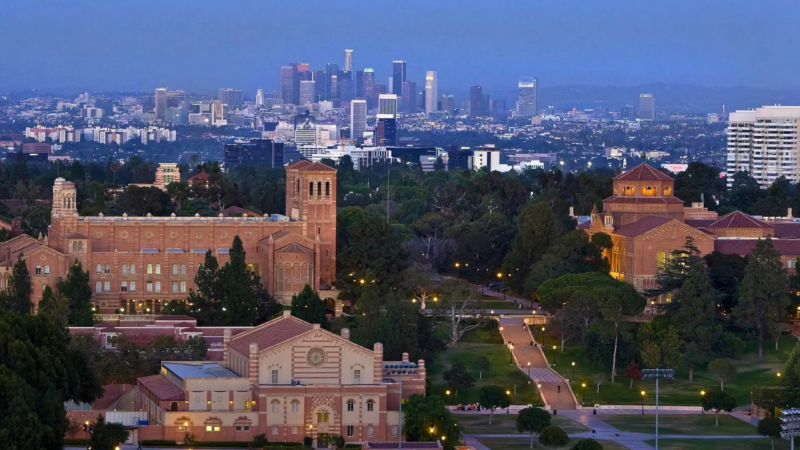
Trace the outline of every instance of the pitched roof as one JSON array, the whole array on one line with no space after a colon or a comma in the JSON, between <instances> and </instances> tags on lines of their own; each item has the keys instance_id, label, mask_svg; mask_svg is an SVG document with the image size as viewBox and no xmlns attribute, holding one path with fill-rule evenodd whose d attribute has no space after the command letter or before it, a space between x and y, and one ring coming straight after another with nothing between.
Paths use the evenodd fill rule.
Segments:
<instances>
[{"instance_id":1,"label":"pitched roof","mask_svg":"<svg viewBox=\"0 0 800 450\"><path fill-rule=\"evenodd\" d=\"M188 182L201 181L207 181L209 177L209 174L205 172L201 172L191 177L186 181Z\"/></svg>"},{"instance_id":2,"label":"pitched roof","mask_svg":"<svg viewBox=\"0 0 800 450\"><path fill-rule=\"evenodd\" d=\"M246 356L249 352L249 344L256 343L259 347L259 351L272 347L313 329L313 325L292 316L286 316L267 322L257 327L253 330L240 334L232 338L229 346Z\"/></svg>"},{"instance_id":3,"label":"pitched roof","mask_svg":"<svg viewBox=\"0 0 800 450\"><path fill-rule=\"evenodd\" d=\"M302 160L295 163L293 163L287 166L286 169L299 169L308 165L312 163L311 162L307 160Z\"/></svg>"},{"instance_id":4,"label":"pitched roof","mask_svg":"<svg viewBox=\"0 0 800 450\"><path fill-rule=\"evenodd\" d=\"M674 219L665 217L655 216L647 216L639 220L622 226L614 230L614 234L629 237L635 237L665 224L674 220Z\"/></svg>"},{"instance_id":5,"label":"pitched roof","mask_svg":"<svg viewBox=\"0 0 800 450\"><path fill-rule=\"evenodd\" d=\"M616 180L637 181L674 181L671 177L646 164L642 164L613 178Z\"/></svg>"},{"instance_id":6,"label":"pitched roof","mask_svg":"<svg viewBox=\"0 0 800 450\"><path fill-rule=\"evenodd\" d=\"M800 238L800 222L777 222L771 224L774 229L774 237L779 238L793 238L797 239Z\"/></svg>"},{"instance_id":7,"label":"pitched roof","mask_svg":"<svg viewBox=\"0 0 800 450\"><path fill-rule=\"evenodd\" d=\"M313 250L307 248L295 242L290 244L277 250L276 253L313 253Z\"/></svg>"},{"instance_id":8,"label":"pitched roof","mask_svg":"<svg viewBox=\"0 0 800 450\"><path fill-rule=\"evenodd\" d=\"M755 249L758 239L716 239L714 242L714 249L725 254L738 254L742 256L748 255ZM772 243L775 249L785 256L800 256L800 239L772 239Z\"/></svg>"},{"instance_id":9,"label":"pitched roof","mask_svg":"<svg viewBox=\"0 0 800 450\"><path fill-rule=\"evenodd\" d=\"M138 383L145 387L157 397L161 400L184 400L184 391L162 375L159 374L146 377L137 378Z\"/></svg>"},{"instance_id":10,"label":"pitched roof","mask_svg":"<svg viewBox=\"0 0 800 450\"><path fill-rule=\"evenodd\" d=\"M222 211L222 215L226 217L230 216L232 214L246 214L252 217L258 217L259 214L250 210L236 206L232 206L227 208Z\"/></svg>"},{"instance_id":11,"label":"pitched roof","mask_svg":"<svg viewBox=\"0 0 800 450\"><path fill-rule=\"evenodd\" d=\"M310 162L306 160L303 160L288 166L287 169L296 169L302 171L335 171L337 170L319 162Z\"/></svg>"},{"instance_id":12,"label":"pitched roof","mask_svg":"<svg viewBox=\"0 0 800 450\"><path fill-rule=\"evenodd\" d=\"M685 222L686 224L691 226L695 228L706 228L712 223L716 221L718 219L686 219Z\"/></svg>"},{"instance_id":13,"label":"pitched roof","mask_svg":"<svg viewBox=\"0 0 800 450\"><path fill-rule=\"evenodd\" d=\"M69 234L64 238L71 239L86 239L90 238L86 235L78 232L74 232Z\"/></svg>"},{"instance_id":14,"label":"pitched roof","mask_svg":"<svg viewBox=\"0 0 800 450\"><path fill-rule=\"evenodd\" d=\"M758 220L746 214L739 211L735 211L721 217L707 226L709 228L772 228L772 226Z\"/></svg>"}]
</instances>

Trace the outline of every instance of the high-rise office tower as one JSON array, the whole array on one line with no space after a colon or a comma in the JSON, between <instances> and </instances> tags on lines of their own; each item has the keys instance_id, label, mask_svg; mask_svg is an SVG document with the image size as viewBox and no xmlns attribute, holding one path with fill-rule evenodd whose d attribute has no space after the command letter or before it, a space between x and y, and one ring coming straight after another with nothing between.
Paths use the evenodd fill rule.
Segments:
<instances>
[{"instance_id":1,"label":"high-rise office tower","mask_svg":"<svg viewBox=\"0 0 800 450\"><path fill-rule=\"evenodd\" d=\"M282 102L285 104L294 104L294 91L295 67L288 65L280 67L280 89Z\"/></svg>"},{"instance_id":2,"label":"high-rise office tower","mask_svg":"<svg viewBox=\"0 0 800 450\"><path fill-rule=\"evenodd\" d=\"M314 103L317 103L326 99L325 89L327 84L326 81L326 71L313 71L312 74L312 79L315 83Z\"/></svg>"},{"instance_id":3,"label":"high-rise office tower","mask_svg":"<svg viewBox=\"0 0 800 450\"><path fill-rule=\"evenodd\" d=\"M155 102L155 119L163 121L166 119L167 99L167 88L157 88L155 91L154 104Z\"/></svg>"},{"instance_id":4,"label":"high-rise office tower","mask_svg":"<svg viewBox=\"0 0 800 450\"><path fill-rule=\"evenodd\" d=\"M353 50L351 49L346 49L345 52L345 61L344 70L352 72L353 70Z\"/></svg>"},{"instance_id":5,"label":"high-rise office tower","mask_svg":"<svg viewBox=\"0 0 800 450\"><path fill-rule=\"evenodd\" d=\"M437 73L434 71L426 71L425 94L425 111L426 115L431 112L438 111L438 82Z\"/></svg>"},{"instance_id":6,"label":"high-rise office tower","mask_svg":"<svg viewBox=\"0 0 800 450\"><path fill-rule=\"evenodd\" d=\"M367 104L365 99L352 99L351 104L350 131L351 139L359 143L363 143L363 136L367 128Z\"/></svg>"},{"instance_id":7,"label":"high-rise office tower","mask_svg":"<svg viewBox=\"0 0 800 450\"><path fill-rule=\"evenodd\" d=\"M497 119L506 119L508 115L506 108L506 101L503 99L493 99L489 101L490 106L489 108L491 116Z\"/></svg>"},{"instance_id":8,"label":"high-rise office tower","mask_svg":"<svg viewBox=\"0 0 800 450\"><path fill-rule=\"evenodd\" d=\"M367 99L368 107L374 107L374 99L376 96L374 90L374 70L371 68L365 68L363 71L359 71L360 75L360 80L358 81L357 88L356 98L363 98Z\"/></svg>"},{"instance_id":9,"label":"high-rise office tower","mask_svg":"<svg viewBox=\"0 0 800 450\"><path fill-rule=\"evenodd\" d=\"M620 119L634 121L636 118L636 110L635 106L631 105L626 105L620 108Z\"/></svg>"},{"instance_id":10,"label":"high-rise office tower","mask_svg":"<svg viewBox=\"0 0 800 450\"><path fill-rule=\"evenodd\" d=\"M407 80L403 83L402 96L402 109L405 114L412 114L416 113L416 101L417 91L416 82Z\"/></svg>"},{"instance_id":11,"label":"high-rise office tower","mask_svg":"<svg viewBox=\"0 0 800 450\"><path fill-rule=\"evenodd\" d=\"M492 114L490 99L490 94L483 94L483 99L481 104L482 108L482 115L485 117L490 117Z\"/></svg>"},{"instance_id":12,"label":"high-rise office tower","mask_svg":"<svg viewBox=\"0 0 800 450\"><path fill-rule=\"evenodd\" d=\"M295 116L294 126L295 132L295 142L296 146L309 145L314 145L316 140L316 133L315 118L307 112L302 115Z\"/></svg>"},{"instance_id":13,"label":"high-rise office tower","mask_svg":"<svg viewBox=\"0 0 800 450\"><path fill-rule=\"evenodd\" d=\"M333 98L338 98L338 93L337 89L333 85L334 77L338 77L339 68L337 64L333 63L329 63L326 67L326 82L325 84L326 100L329 100Z\"/></svg>"},{"instance_id":14,"label":"high-rise office tower","mask_svg":"<svg viewBox=\"0 0 800 450\"><path fill-rule=\"evenodd\" d=\"M330 87L329 100L339 100L339 89L338 74L333 74L330 79Z\"/></svg>"},{"instance_id":15,"label":"high-rise office tower","mask_svg":"<svg viewBox=\"0 0 800 450\"><path fill-rule=\"evenodd\" d=\"M394 94L381 94L379 97L378 117L385 116L392 118L396 118L398 110L398 96Z\"/></svg>"},{"instance_id":16,"label":"high-rise office tower","mask_svg":"<svg viewBox=\"0 0 800 450\"><path fill-rule=\"evenodd\" d=\"M386 94L388 93L387 89L387 85L381 84L374 84L373 87L373 95L376 100L380 94Z\"/></svg>"},{"instance_id":17,"label":"high-rise office tower","mask_svg":"<svg viewBox=\"0 0 800 450\"><path fill-rule=\"evenodd\" d=\"M481 86L472 86L470 89L469 114L470 117L480 117L483 111L483 95Z\"/></svg>"},{"instance_id":18,"label":"high-rise office tower","mask_svg":"<svg viewBox=\"0 0 800 450\"><path fill-rule=\"evenodd\" d=\"M639 113L639 117L644 120L655 120L656 108L655 103L655 99L652 93L641 93L640 96Z\"/></svg>"},{"instance_id":19,"label":"high-rise office tower","mask_svg":"<svg viewBox=\"0 0 800 450\"><path fill-rule=\"evenodd\" d=\"M353 78L353 73L347 70L339 72L337 77L339 97L342 102L348 102L354 98L355 98L355 84Z\"/></svg>"},{"instance_id":20,"label":"high-rise office tower","mask_svg":"<svg viewBox=\"0 0 800 450\"><path fill-rule=\"evenodd\" d=\"M393 61L392 84L392 93L397 94L402 94L402 86L406 79L406 61Z\"/></svg>"},{"instance_id":21,"label":"high-rise office tower","mask_svg":"<svg viewBox=\"0 0 800 450\"><path fill-rule=\"evenodd\" d=\"M522 77L518 83L518 98L516 115L524 117L530 117L538 114L538 103L539 99L538 88L538 79L533 77Z\"/></svg>"},{"instance_id":22,"label":"high-rise office tower","mask_svg":"<svg viewBox=\"0 0 800 450\"><path fill-rule=\"evenodd\" d=\"M375 144L378 146L397 146L396 118L388 117L378 117L376 122L375 139Z\"/></svg>"},{"instance_id":23,"label":"high-rise office tower","mask_svg":"<svg viewBox=\"0 0 800 450\"><path fill-rule=\"evenodd\" d=\"M263 88L259 87L256 93L256 98L255 102L257 107L262 107L264 104L264 95Z\"/></svg>"},{"instance_id":24,"label":"high-rise office tower","mask_svg":"<svg viewBox=\"0 0 800 450\"><path fill-rule=\"evenodd\" d=\"M243 105L242 97L242 91L230 88L220 88L218 92L218 99L225 105L232 107L238 107Z\"/></svg>"},{"instance_id":25,"label":"high-rise office tower","mask_svg":"<svg viewBox=\"0 0 800 450\"><path fill-rule=\"evenodd\" d=\"M299 104L302 105L308 104L315 103L315 81L311 80L301 80L300 83Z\"/></svg>"},{"instance_id":26,"label":"high-rise office tower","mask_svg":"<svg viewBox=\"0 0 800 450\"><path fill-rule=\"evenodd\" d=\"M442 105L442 110L448 115L454 115L455 107L454 99L453 95L449 94L443 94L441 103Z\"/></svg>"},{"instance_id":27,"label":"high-rise office tower","mask_svg":"<svg viewBox=\"0 0 800 450\"><path fill-rule=\"evenodd\" d=\"M782 106L766 106L753 110L743 110L731 112L729 116L727 151L727 185L731 189L735 173L741 171L748 172L758 183L762 189L768 189L781 175L794 185L800 181L800 119L800 107Z\"/></svg>"}]
</instances>

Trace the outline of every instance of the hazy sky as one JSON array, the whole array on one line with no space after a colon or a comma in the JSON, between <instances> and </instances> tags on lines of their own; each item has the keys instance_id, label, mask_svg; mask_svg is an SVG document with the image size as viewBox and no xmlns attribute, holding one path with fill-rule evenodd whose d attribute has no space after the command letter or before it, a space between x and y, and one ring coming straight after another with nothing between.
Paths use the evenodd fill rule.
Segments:
<instances>
[{"instance_id":1,"label":"hazy sky","mask_svg":"<svg viewBox=\"0 0 800 450\"><path fill-rule=\"evenodd\" d=\"M486 90L513 89L519 76L538 76L542 87L568 84L633 85L653 82L688 83L715 86L743 85L778 88L799 86L800 0L741 1L737 0L394 0L301 0L289 1L267 0L63 0L59 1L5 0L0 8L0 90L27 88L63 88L149 91L158 86L208 93L224 86L243 89L251 97L259 84L269 91L278 88L279 65L295 61L310 63L313 71L332 61L343 67L345 47L354 49L355 68L374 67L377 83L386 83L394 59L408 60L408 78L422 85L425 70L438 70L440 94L478 84Z\"/></svg>"}]
</instances>

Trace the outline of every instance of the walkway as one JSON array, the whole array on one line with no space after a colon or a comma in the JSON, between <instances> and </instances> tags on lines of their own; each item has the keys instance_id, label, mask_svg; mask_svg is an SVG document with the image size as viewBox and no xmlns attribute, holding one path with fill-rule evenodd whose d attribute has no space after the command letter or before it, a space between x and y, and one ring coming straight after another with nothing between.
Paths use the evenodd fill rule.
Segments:
<instances>
[{"instance_id":1,"label":"walkway","mask_svg":"<svg viewBox=\"0 0 800 450\"><path fill-rule=\"evenodd\" d=\"M513 343L513 348L512 352L519 367L526 374L530 372L530 378L542 385L540 391L547 405L554 410L574 410L576 406L575 401L564 378L548 367L548 363L541 350L537 345L530 345L536 342L527 327L523 328L524 320L520 318L500 318L499 323L502 328L501 333L506 343Z\"/></svg>"}]
</instances>

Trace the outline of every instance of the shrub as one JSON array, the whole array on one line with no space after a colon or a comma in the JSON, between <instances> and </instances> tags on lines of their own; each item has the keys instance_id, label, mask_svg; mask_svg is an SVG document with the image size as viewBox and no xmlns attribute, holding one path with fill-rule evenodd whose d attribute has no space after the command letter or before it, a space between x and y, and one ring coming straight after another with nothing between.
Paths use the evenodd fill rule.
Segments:
<instances>
[{"instance_id":1,"label":"shrub","mask_svg":"<svg viewBox=\"0 0 800 450\"><path fill-rule=\"evenodd\" d=\"M539 442L546 447L561 447L565 446L569 443L569 439L566 433L560 428L556 426L548 426L539 434Z\"/></svg>"}]
</instances>

